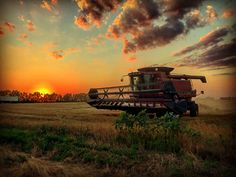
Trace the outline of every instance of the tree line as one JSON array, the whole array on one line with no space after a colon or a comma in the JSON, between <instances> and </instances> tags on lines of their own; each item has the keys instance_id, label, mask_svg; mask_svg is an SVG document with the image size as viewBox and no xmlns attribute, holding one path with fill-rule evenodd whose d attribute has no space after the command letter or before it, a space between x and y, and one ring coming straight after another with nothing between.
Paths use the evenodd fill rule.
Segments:
<instances>
[{"instance_id":1,"label":"tree line","mask_svg":"<svg viewBox=\"0 0 236 177\"><path fill-rule=\"evenodd\" d=\"M17 96L19 102L82 102L87 100L87 94L83 93L78 93L74 94L70 93L67 93L63 95L55 93L49 94L42 94L39 92L30 93L18 91L19 90L0 90L0 96Z\"/></svg>"}]
</instances>

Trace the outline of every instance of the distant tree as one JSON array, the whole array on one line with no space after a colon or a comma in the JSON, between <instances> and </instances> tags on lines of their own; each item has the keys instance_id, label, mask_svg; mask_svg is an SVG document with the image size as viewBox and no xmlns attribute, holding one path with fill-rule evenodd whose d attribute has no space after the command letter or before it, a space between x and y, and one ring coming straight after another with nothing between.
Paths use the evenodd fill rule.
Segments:
<instances>
[{"instance_id":1,"label":"distant tree","mask_svg":"<svg viewBox=\"0 0 236 177\"><path fill-rule=\"evenodd\" d=\"M0 93L1 96L6 96L11 94L11 91L9 90L2 90Z\"/></svg>"},{"instance_id":2,"label":"distant tree","mask_svg":"<svg viewBox=\"0 0 236 177\"><path fill-rule=\"evenodd\" d=\"M68 102L73 101L73 95L69 93L65 94L63 97L63 101Z\"/></svg>"},{"instance_id":3,"label":"distant tree","mask_svg":"<svg viewBox=\"0 0 236 177\"><path fill-rule=\"evenodd\" d=\"M13 96L18 96L18 98L21 94L21 92L17 90L12 90L10 95Z\"/></svg>"}]
</instances>

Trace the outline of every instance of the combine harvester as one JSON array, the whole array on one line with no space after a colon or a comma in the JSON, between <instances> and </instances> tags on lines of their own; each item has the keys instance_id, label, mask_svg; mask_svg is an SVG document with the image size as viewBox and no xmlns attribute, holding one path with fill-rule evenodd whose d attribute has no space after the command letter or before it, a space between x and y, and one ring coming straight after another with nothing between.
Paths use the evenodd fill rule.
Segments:
<instances>
[{"instance_id":1,"label":"combine harvester","mask_svg":"<svg viewBox=\"0 0 236 177\"><path fill-rule=\"evenodd\" d=\"M129 76L130 80L130 85L108 87L100 88L91 88L88 93L89 99L88 104L99 109L123 110L133 114L137 113L144 109L146 109L148 113L155 113L159 115L163 114L167 111L174 112L175 114L182 115L188 111L190 112L190 116L194 117L198 115L198 105L191 99L197 96L197 92L192 88L191 79L198 79L205 83L207 82L205 76L201 76L187 75L183 74L181 75L169 74L175 69L170 67L145 67L137 70L137 72L132 72L124 76ZM205 92L201 91L201 95ZM123 81L123 75L121 81Z\"/></svg>"}]
</instances>

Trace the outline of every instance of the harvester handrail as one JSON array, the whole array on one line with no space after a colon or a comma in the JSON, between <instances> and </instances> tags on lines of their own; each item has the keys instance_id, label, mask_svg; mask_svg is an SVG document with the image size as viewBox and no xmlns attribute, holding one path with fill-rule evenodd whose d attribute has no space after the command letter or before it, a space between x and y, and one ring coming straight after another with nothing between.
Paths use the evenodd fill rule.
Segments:
<instances>
[{"instance_id":1,"label":"harvester handrail","mask_svg":"<svg viewBox=\"0 0 236 177\"><path fill-rule=\"evenodd\" d=\"M101 90L102 89L106 90L109 89L122 88L127 88L132 86L130 85L125 85L123 86L117 86L107 87L93 88L94 89Z\"/></svg>"},{"instance_id":2,"label":"harvester handrail","mask_svg":"<svg viewBox=\"0 0 236 177\"><path fill-rule=\"evenodd\" d=\"M136 84L131 85L117 86L107 87L93 88L94 89L101 90L104 89L102 90L113 89L126 88L138 86L154 86L160 84L156 82L150 82L152 83L148 83Z\"/></svg>"},{"instance_id":3,"label":"harvester handrail","mask_svg":"<svg viewBox=\"0 0 236 177\"><path fill-rule=\"evenodd\" d=\"M150 90L146 90L134 91L129 91L115 92L109 92L95 93L90 93L90 95L105 95L103 94L108 95L114 95L119 94L117 95L124 94L128 94L143 93L150 93L154 92L154 93L158 92L162 92L164 90L158 89L148 89Z\"/></svg>"}]
</instances>

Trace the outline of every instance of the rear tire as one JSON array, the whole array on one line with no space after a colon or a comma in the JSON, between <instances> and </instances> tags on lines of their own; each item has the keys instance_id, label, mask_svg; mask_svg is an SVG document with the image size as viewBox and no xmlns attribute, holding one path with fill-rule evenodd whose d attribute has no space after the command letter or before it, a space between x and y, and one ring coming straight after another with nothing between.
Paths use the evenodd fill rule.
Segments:
<instances>
[{"instance_id":1,"label":"rear tire","mask_svg":"<svg viewBox=\"0 0 236 177\"><path fill-rule=\"evenodd\" d=\"M190 115L191 117L195 117L198 116L199 109L197 104L193 102L192 102L190 106Z\"/></svg>"}]
</instances>

